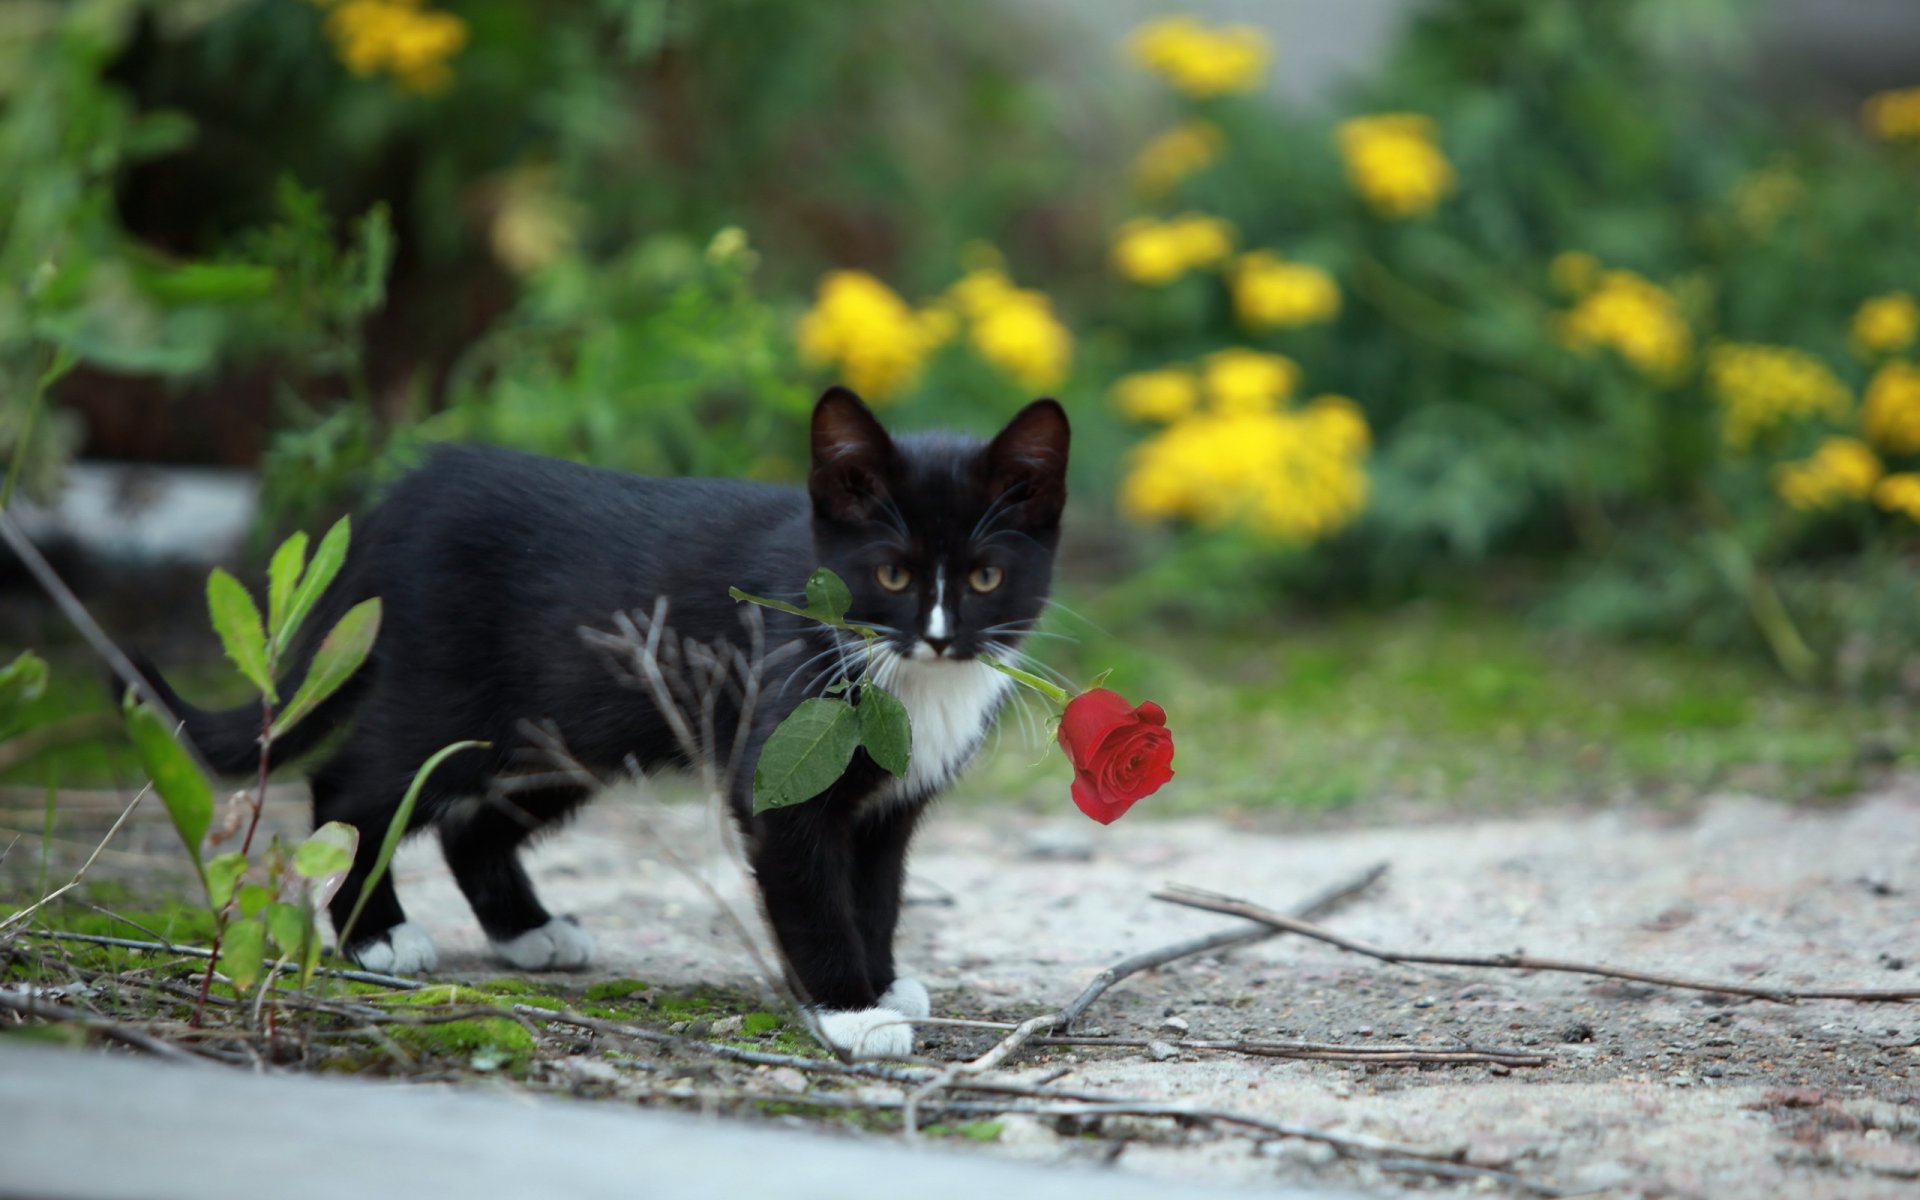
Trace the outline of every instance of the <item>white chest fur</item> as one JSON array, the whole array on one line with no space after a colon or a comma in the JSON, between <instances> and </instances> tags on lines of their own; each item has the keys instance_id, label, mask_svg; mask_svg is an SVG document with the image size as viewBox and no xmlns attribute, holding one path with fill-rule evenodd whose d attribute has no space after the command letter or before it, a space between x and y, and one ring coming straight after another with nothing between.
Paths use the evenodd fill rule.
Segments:
<instances>
[{"instance_id":1,"label":"white chest fur","mask_svg":"<svg viewBox=\"0 0 1920 1200\"><path fill-rule=\"evenodd\" d=\"M874 680L896 696L908 710L912 732L912 752L906 780L893 782L881 795L885 800L918 799L949 782L981 746L991 722L1013 683L1007 676L978 661L916 660L887 655L875 664Z\"/></svg>"}]
</instances>

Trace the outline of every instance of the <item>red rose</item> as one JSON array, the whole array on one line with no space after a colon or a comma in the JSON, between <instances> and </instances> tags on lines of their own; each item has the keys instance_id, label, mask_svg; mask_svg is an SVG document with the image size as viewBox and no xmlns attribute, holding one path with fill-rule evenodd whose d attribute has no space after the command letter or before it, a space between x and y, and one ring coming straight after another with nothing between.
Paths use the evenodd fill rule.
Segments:
<instances>
[{"instance_id":1,"label":"red rose","mask_svg":"<svg viewBox=\"0 0 1920 1200\"><path fill-rule=\"evenodd\" d=\"M1125 813L1137 800L1156 791L1174 776L1171 766L1174 749L1172 736L1165 727L1165 712L1159 705L1147 701L1136 707L1110 689L1092 689L1068 701L1059 728L1059 741L1076 771L1071 793L1077 806L1092 819L1107 825Z\"/></svg>"}]
</instances>

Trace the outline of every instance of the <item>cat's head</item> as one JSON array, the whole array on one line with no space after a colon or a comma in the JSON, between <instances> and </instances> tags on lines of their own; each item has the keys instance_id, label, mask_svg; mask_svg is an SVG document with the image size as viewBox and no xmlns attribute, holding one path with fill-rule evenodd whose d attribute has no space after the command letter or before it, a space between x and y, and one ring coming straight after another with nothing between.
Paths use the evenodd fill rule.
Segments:
<instances>
[{"instance_id":1,"label":"cat's head","mask_svg":"<svg viewBox=\"0 0 1920 1200\"><path fill-rule=\"evenodd\" d=\"M838 573L853 593L849 618L882 629L888 649L908 660L927 662L967 660L1017 644L1040 617L1049 590L1065 494L1070 430L1060 404L1047 398L1024 407L990 442L945 433L891 437L853 392L834 387L819 400L813 415L810 491L817 561Z\"/></svg>"}]
</instances>

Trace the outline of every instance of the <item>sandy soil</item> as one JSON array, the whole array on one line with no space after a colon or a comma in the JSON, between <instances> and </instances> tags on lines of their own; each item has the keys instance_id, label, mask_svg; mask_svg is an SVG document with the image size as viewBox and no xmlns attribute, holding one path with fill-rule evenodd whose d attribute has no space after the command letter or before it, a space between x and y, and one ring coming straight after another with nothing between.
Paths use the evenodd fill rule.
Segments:
<instances>
[{"instance_id":1,"label":"sandy soil","mask_svg":"<svg viewBox=\"0 0 1920 1200\"><path fill-rule=\"evenodd\" d=\"M1564 975L1404 967L1378 963L1293 937L1135 977L1090 1011L1082 1028L1165 1040L1172 1050L1038 1049L1023 1062L1037 1077L1069 1067L1062 1084L1225 1107L1397 1141L1465 1148L1466 1160L1570 1188L1639 1196L1914 1197L1920 1186L1920 1005L1750 1001ZM1104 830L1071 813L1050 820L956 809L929 821L917 851L900 942L902 962L932 988L936 1015L1017 1019L1065 1003L1102 967L1131 954L1238 923L1150 899L1163 882L1192 883L1283 909L1379 860L1391 864L1387 879L1326 921L1352 937L1404 950L1492 953L1513 951L1775 986L1920 987L1920 780L1907 780L1835 810L1794 809L1747 797L1713 797L1685 816L1621 811L1312 832L1136 817ZM745 892L702 809L614 795L534 853L530 867L552 908L576 914L599 941L594 977L635 977L670 985L754 984L755 967L705 887L749 912ZM1379 1191L1486 1188L1399 1176L1298 1142L1253 1149L1161 1124L1116 1144L1015 1117L989 1152L1050 1160L1113 1158L1121 1168L1184 1178L1280 1181ZM1266 1037L1433 1047L1467 1043L1524 1047L1550 1056L1546 1067L1371 1068L1181 1051L1166 1018L1181 1017L1191 1038ZM402 900L439 941L444 975L494 974L477 927L430 846L413 845L399 859ZM923 1028L922 1051L937 1057L969 1056L995 1035ZM291 796L275 806L278 819L299 821Z\"/></svg>"}]
</instances>

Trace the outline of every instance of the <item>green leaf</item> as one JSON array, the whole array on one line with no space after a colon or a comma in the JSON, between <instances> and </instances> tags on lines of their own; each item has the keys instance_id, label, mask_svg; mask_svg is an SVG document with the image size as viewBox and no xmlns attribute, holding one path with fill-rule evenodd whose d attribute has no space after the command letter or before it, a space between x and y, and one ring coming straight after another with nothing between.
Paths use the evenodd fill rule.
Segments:
<instances>
[{"instance_id":1,"label":"green leaf","mask_svg":"<svg viewBox=\"0 0 1920 1200\"><path fill-rule=\"evenodd\" d=\"M251 918L263 912L273 900L273 892L262 884L249 883L241 886L236 894L235 901L236 911L244 918Z\"/></svg>"},{"instance_id":2,"label":"green leaf","mask_svg":"<svg viewBox=\"0 0 1920 1200\"><path fill-rule=\"evenodd\" d=\"M264 922L257 918L232 922L224 931L219 959L219 968L240 992L248 990L261 978L267 929Z\"/></svg>"},{"instance_id":3,"label":"green leaf","mask_svg":"<svg viewBox=\"0 0 1920 1200\"><path fill-rule=\"evenodd\" d=\"M299 904L276 901L266 907L264 918L266 929L283 955L300 957L307 940L313 932L312 912Z\"/></svg>"},{"instance_id":4,"label":"green leaf","mask_svg":"<svg viewBox=\"0 0 1920 1200\"><path fill-rule=\"evenodd\" d=\"M829 624L842 624L852 601L850 590L841 578L830 569L822 567L814 571L809 578L805 591L808 604L808 613Z\"/></svg>"},{"instance_id":5,"label":"green leaf","mask_svg":"<svg viewBox=\"0 0 1920 1200\"><path fill-rule=\"evenodd\" d=\"M308 535L302 531L293 534L279 546L272 558L269 569L269 596L268 629L272 644L277 648L285 645L295 631L285 626L290 604L305 568Z\"/></svg>"},{"instance_id":6,"label":"green leaf","mask_svg":"<svg viewBox=\"0 0 1920 1200\"><path fill-rule=\"evenodd\" d=\"M9 737L28 728L27 710L44 695L50 675L45 660L28 651L20 654L4 668L0 668L0 740Z\"/></svg>"},{"instance_id":7,"label":"green leaf","mask_svg":"<svg viewBox=\"0 0 1920 1200\"><path fill-rule=\"evenodd\" d=\"M852 706L838 699L813 698L803 701L772 733L763 749L754 776L753 812L803 803L822 793L842 775L860 739L860 720Z\"/></svg>"},{"instance_id":8,"label":"green leaf","mask_svg":"<svg viewBox=\"0 0 1920 1200\"><path fill-rule=\"evenodd\" d=\"M146 706L132 705L127 712L129 736L201 878L206 879L201 847L212 822L214 806L210 786L186 748L176 739L158 714Z\"/></svg>"},{"instance_id":9,"label":"green leaf","mask_svg":"<svg viewBox=\"0 0 1920 1200\"><path fill-rule=\"evenodd\" d=\"M208 579L207 596L213 624L221 639L227 656L262 694L277 703L278 699L268 667L265 635L257 606L244 587L224 569L215 568Z\"/></svg>"},{"instance_id":10,"label":"green leaf","mask_svg":"<svg viewBox=\"0 0 1920 1200\"><path fill-rule=\"evenodd\" d=\"M371 598L351 608L326 636L316 651L307 673L293 699L274 721L269 737L277 739L306 716L352 677L371 651L378 634L382 606L378 598Z\"/></svg>"},{"instance_id":11,"label":"green leaf","mask_svg":"<svg viewBox=\"0 0 1920 1200\"><path fill-rule=\"evenodd\" d=\"M217 856L208 862L205 870L206 888L210 904L216 909L223 909L234 896L238 882L247 870L248 862L246 856L238 852L229 852Z\"/></svg>"},{"instance_id":12,"label":"green leaf","mask_svg":"<svg viewBox=\"0 0 1920 1200\"><path fill-rule=\"evenodd\" d=\"M307 880L320 880L330 875L343 873L351 868L358 841L358 830L339 821L331 821L318 828L299 845L293 855L293 868L296 874Z\"/></svg>"},{"instance_id":13,"label":"green leaf","mask_svg":"<svg viewBox=\"0 0 1920 1200\"><path fill-rule=\"evenodd\" d=\"M876 685L866 684L861 687L859 709L861 728L861 743L876 763L895 777L905 778L911 757L911 721L907 709L898 698Z\"/></svg>"},{"instance_id":14,"label":"green leaf","mask_svg":"<svg viewBox=\"0 0 1920 1200\"><path fill-rule=\"evenodd\" d=\"M425 785L432 774L445 759L462 750L489 747L490 742L469 740L450 744L434 754L419 768L390 821L381 845L346 921L339 927L338 942L343 947L349 944L350 935L377 883L382 878L410 825L412 812ZM315 899L316 908L326 903L326 899Z\"/></svg>"},{"instance_id":15,"label":"green leaf","mask_svg":"<svg viewBox=\"0 0 1920 1200\"><path fill-rule=\"evenodd\" d=\"M345 560L350 540L350 518L342 517L327 533L314 553L284 613L284 624L277 634L275 644L276 657L285 650L309 613L334 579Z\"/></svg>"}]
</instances>

